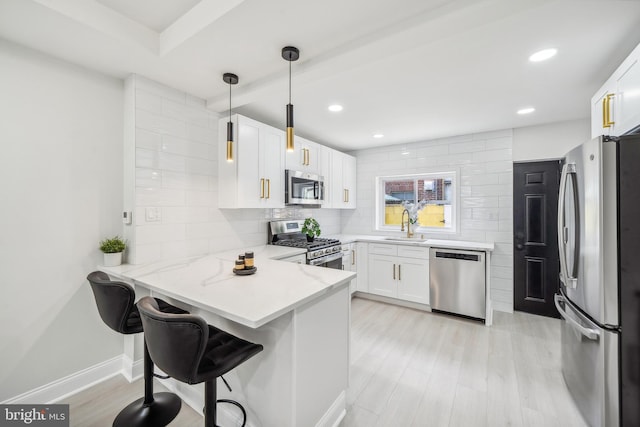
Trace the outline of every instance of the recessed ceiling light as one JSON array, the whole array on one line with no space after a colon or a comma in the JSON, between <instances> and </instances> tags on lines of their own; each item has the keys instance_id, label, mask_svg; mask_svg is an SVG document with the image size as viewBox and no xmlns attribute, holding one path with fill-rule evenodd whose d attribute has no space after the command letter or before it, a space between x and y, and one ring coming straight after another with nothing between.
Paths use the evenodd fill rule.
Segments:
<instances>
[{"instance_id":1,"label":"recessed ceiling light","mask_svg":"<svg viewBox=\"0 0 640 427\"><path fill-rule=\"evenodd\" d=\"M373 138L380 139L378 138L383 138L384 136L384 135L380 133L377 133L373 135Z\"/></svg>"},{"instance_id":2,"label":"recessed ceiling light","mask_svg":"<svg viewBox=\"0 0 640 427\"><path fill-rule=\"evenodd\" d=\"M557 54L557 49L553 48L549 48L551 49L545 49L537 52L533 54L528 59L532 62L537 62L544 61L548 59L549 59Z\"/></svg>"},{"instance_id":3,"label":"recessed ceiling light","mask_svg":"<svg viewBox=\"0 0 640 427\"><path fill-rule=\"evenodd\" d=\"M535 108L531 107L526 107L528 108L524 108L517 111L517 114L522 115L530 114L531 113L535 111Z\"/></svg>"},{"instance_id":4,"label":"recessed ceiling light","mask_svg":"<svg viewBox=\"0 0 640 427\"><path fill-rule=\"evenodd\" d=\"M328 110L332 112L339 112L343 110L343 106L338 104L333 104L328 107Z\"/></svg>"}]
</instances>

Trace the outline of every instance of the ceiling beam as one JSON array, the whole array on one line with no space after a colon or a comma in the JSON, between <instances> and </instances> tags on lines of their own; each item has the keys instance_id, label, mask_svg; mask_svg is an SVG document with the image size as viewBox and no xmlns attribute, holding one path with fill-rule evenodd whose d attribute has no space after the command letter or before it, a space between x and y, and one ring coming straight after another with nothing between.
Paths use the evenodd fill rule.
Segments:
<instances>
[{"instance_id":1,"label":"ceiling beam","mask_svg":"<svg viewBox=\"0 0 640 427\"><path fill-rule=\"evenodd\" d=\"M132 44L136 44L143 47L149 51L157 55L159 46L158 35L156 32L137 22L95 1L81 0L31 0L84 25L88 26L109 36L122 41Z\"/></svg>"},{"instance_id":2,"label":"ceiling beam","mask_svg":"<svg viewBox=\"0 0 640 427\"><path fill-rule=\"evenodd\" d=\"M245 1L243 0L203 0L195 6L166 29L159 36L159 53L162 57L188 40L235 8Z\"/></svg>"}]
</instances>

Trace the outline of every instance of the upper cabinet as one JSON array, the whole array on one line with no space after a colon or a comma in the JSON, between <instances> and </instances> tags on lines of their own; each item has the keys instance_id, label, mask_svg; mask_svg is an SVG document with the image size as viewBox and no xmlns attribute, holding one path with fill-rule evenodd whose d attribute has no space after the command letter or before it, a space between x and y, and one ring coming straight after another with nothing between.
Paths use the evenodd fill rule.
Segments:
<instances>
[{"instance_id":1,"label":"upper cabinet","mask_svg":"<svg viewBox=\"0 0 640 427\"><path fill-rule=\"evenodd\" d=\"M592 137L594 138L600 135L623 135L640 125L640 44L625 60L614 73L596 93L593 97L591 106L592 112Z\"/></svg>"},{"instance_id":2,"label":"upper cabinet","mask_svg":"<svg viewBox=\"0 0 640 427\"><path fill-rule=\"evenodd\" d=\"M335 208L352 209L356 209L356 158L341 152L335 150L331 152L331 166L330 183L331 207Z\"/></svg>"},{"instance_id":3,"label":"upper cabinet","mask_svg":"<svg viewBox=\"0 0 640 427\"><path fill-rule=\"evenodd\" d=\"M321 174L321 164L320 145L301 137L295 136L294 139L294 152L286 152L286 169L317 174Z\"/></svg>"},{"instance_id":4,"label":"upper cabinet","mask_svg":"<svg viewBox=\"0 0 640 427\"><path fill-rule=\"evenodd\" d=\"M227 117L219 120L218 165L218 194L220 208L285 208L284 192L285 184L285 168L324 176L325 198L323 208L355 209L356 205L356 161L354 157L299 137L295 138L295 152L286 152L286 132L238 114L232 116L234 128L233 162L226 162L226 129Z\"/></svg>"},{"instance_id":5,"label":"upper cabinet","mask_svg":"<svg viewBox=\"0 0 640 427\"><path fill-rule=\"evenodd\" d=\"M284 168L285 136L284 132L272 127L240 115L233 115L232 119L234 126L233 162L226 162L226 123L228 119L221 119L219 123L219 169L218 174L219 208L284 208Z\"/></svg>"}]
</instances>

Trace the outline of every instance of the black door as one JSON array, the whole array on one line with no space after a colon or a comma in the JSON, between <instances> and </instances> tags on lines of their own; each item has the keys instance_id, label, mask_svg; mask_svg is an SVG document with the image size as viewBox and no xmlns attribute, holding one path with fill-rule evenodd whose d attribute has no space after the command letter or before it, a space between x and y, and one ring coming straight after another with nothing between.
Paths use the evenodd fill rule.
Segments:
<instances>
[{"instance_id":1,"label":"black door","mask_svg":"<svg viewBox=\"0 0 640 427\"><path fill-rule=\"evenodd\" d=\"M513 189L514 241L514 309L544 316L559 317L554 302L554 294L559 290L559 260L557 238L557 208L561 165L560 161L543 161L537 162L515 163L513 175L514 182Z\"/></svg>"}]
</instances>

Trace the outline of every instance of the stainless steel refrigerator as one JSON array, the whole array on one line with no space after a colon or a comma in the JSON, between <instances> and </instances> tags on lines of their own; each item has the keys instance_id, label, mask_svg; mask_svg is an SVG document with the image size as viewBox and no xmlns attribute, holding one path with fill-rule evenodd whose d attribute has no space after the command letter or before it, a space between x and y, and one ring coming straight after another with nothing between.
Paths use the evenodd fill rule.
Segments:
<instances>
[{"instance_id":1,"label":"stainless steel refrigerator","mask_svg":"<svg viewBox=\"0 0 640 427\"><path fill-rule=\"evenodd\" d=\"M640 426L640 134L618 138L600 137L575 148L566 155L561 177L558 211L558 234L560 257L560 291L555 297L557 307L562 317L561 339L562 371L567 386L586 421L592 426Z\"/></svg>"}]
</instances>

